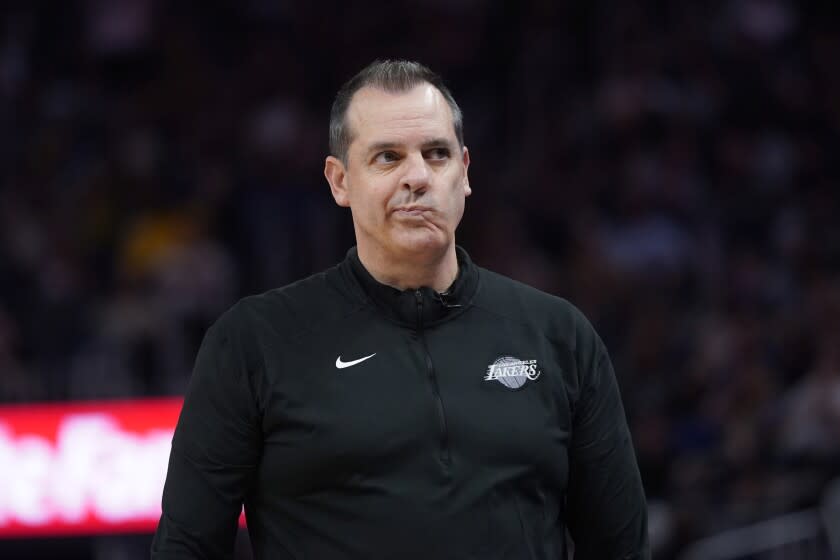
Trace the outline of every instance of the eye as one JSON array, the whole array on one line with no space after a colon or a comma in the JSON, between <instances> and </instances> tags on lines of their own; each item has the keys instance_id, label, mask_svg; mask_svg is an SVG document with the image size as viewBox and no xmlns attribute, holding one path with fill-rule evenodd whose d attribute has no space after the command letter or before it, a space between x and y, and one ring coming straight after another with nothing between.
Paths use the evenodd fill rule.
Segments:
<instances>
[{"instance_id":1,"label":"eye","mask_svg":"<svg viewBox=\"0 0 840 560\"><path fill-rule=\"evenodd\" d=\"M450 154L450 149L443 147L437 147L431 149L426 152L426 157L431 160L444 160L449 158Z\"/></svg>"},{"instance_id":2,"label":"eye","mask_svg":"<svg viewBox=\"0 0 840 560\"><path fill-rule=\"evenodd\" d=\"M379 153L374 157L374 161L379 164L386 164L395 162L399 159L396 153L392 151L385 151Z\"/></svg>"}]
</instances>

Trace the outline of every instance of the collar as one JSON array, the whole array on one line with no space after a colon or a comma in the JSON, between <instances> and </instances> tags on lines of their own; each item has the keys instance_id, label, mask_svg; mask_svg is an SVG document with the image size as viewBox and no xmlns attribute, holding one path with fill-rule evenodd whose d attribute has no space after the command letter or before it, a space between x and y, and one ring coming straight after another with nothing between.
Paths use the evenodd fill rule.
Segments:
<instances>
[{"instance_id":1,"label":"collar","mask_svg":"<svg viewBox=\"0 0 840 560\"><path fill-rule=\"evenodd\" d=\"M439 293L427 286L416 289L399 290L379 282L368 272L359 259L356 246L349 250L345 259L339 266L344 277L358 288L363 298L374 306L389 319L405 326L416 328L430 326L436 323L453 318L467 309L471 303L478 286L478 270L463 247L456 246L456 253L458 264L458 273L454 282L445 292Z\"/></svg>"}]
</instances>

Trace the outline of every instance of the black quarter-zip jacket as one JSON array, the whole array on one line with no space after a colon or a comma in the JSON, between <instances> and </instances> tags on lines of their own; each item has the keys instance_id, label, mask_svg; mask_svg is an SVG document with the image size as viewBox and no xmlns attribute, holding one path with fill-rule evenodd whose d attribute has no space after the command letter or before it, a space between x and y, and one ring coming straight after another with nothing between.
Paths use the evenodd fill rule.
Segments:
<instances>
[{"instance_id":1,"label":"black quarter-zip jacket","mask_svg":"<svg viewBox=\"0 0 840 560\"><path fill-rule=\"evenodd\" d=\"M585 317L566 301L481 268L458 247L459 273L454 285L442 295L428 288L400 291L378 283L363 267L354 248L338 266L294 284L240 301L210 328L201 347L173 440L162 505L163 511L152 549L153 559L231 558L237 522L243 503L254 553L257 559L430 559L565 559L567 528L574 542L576 560L649 558L645 498L613 369L603 344Z\"/></svg>"}]
</instances>

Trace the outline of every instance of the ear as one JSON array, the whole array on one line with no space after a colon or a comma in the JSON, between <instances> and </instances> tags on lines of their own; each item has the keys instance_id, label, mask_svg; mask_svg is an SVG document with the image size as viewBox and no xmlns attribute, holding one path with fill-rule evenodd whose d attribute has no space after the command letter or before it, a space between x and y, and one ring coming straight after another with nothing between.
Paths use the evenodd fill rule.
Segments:
<instances>
[{"instance_id":1,"label":"ear","mask_svg":"<svg viewBox=\"0 0 840 560\"><path fill-rule=\"evenodd\" d=\"M468 170L470 163L470 158L468 149L465 145L462 150L462 154L464 169L464 191L465 197L470 195L472 191L470 185L469 186Z\"/></svg>"},{"instance_id":2,"label":"ear","mask_svg":"<svg viewBox=\"0 0 840 560\"><path fill-rule=\"evenodd\" d=\"M324 174L330 186L331 192L335 200L336 204L342 207L350 207L349 198L346 186L346 171L344 165L341 160L333 156L328 156L325 161Z\"/></svg>"}]
</instances>

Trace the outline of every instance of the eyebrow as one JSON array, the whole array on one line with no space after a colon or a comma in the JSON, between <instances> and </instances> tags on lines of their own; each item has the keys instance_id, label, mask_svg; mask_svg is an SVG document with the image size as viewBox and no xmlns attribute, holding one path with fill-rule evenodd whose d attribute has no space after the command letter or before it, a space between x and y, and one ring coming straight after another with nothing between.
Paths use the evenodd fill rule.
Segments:
<instances>
[{"instance_id":1,"label":"eyebrow","mask_svg":"<svg viewBox=\"0 0 840 560\"><path fill-rule=\"evenodd\" d=\"M420 148L424 150L436 147L443 147L441 146L450 147L451 145L451 141L442 137L432 138L424 140ZM396 142L383 141L381 142L375 142L368 147L368 152L393 149L401 147L403 144Z\"/></svg>"}]
</instances>

